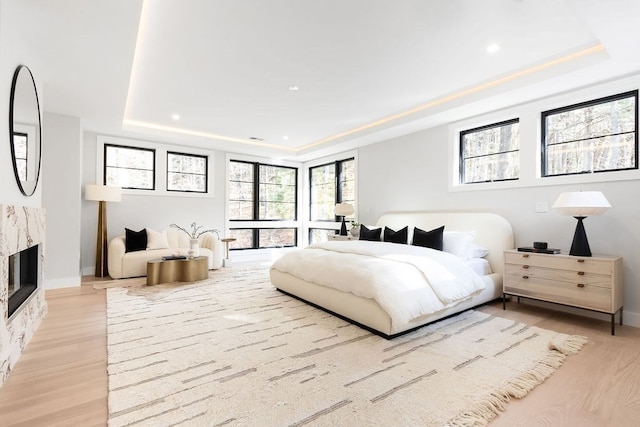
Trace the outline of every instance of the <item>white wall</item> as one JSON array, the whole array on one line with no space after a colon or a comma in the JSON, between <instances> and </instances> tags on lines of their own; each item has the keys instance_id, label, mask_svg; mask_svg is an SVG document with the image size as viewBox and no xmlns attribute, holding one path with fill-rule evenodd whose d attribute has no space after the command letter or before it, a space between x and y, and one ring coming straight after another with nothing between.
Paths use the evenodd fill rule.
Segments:
<instances>
[{"instance_id":1,"label":"white wall","mask_svg":"<svg viewBox=\"0 0 640 427\"><path fill-rule=\"evenodd\" d=\"M46 275L44 283L46 289L61 287L80 286L81 280L80 268L81 202L82 144L80 118L45 112L43 123L44 128L42 154L47 160L47 165L42 174L42 205L46 210L48 226L46 232Z\"/></svg>"},{"instance_id":2,"label":"white wall","mask_svg":"<svg viewBox=\"0 0 640 427\"><path fill-rule=\"evenodd\" d=\"M640 203L637 196L640 192L640 180L501 189L476 191L449 191L449 147L450 141L449 126L441 126L359 149L358 185L360 223L374 223L383 212L401 210L462 210L495 212L507 218L513 226L517 246L531 245L533 241L547 241L550 247L558 247L568 252L576 225L576 219L553 212L551 207L558 195L563 191L592 190L603 191L613 208L600 216L589 217L585 221L585 226L592 251L596 254L618 255L624 257L625 304L624 309L626 323L640 326L640 294L637 287L640 277L640 228L637 223L640 216ZM535 213L535 202L548 202L549 213Z\"/></svg>"},{"instance_id":3,"label":"white wall","mask_svg":"<svg viewBox=\"0 0 640 427\"><path fill-rule=\"evenodd\" d=\"M226 170L225 165L225 153L214 152L212 169L213 177L213 197L206 198L198 197L140 195L123 194L121 203L107 203L108 239L123 234L125 228L137 230L144 228L163 230L173 223L186 227L195 222L208 228L215 228L224 231ZM82 199L81 237L82 271L84 275L93 275L95 270L95 255L97 232L98 203ZM98 136L94 133L86 131L83 136L83 163L82 186L96 183L97 153Z\"/></svg>"}]
</instances>

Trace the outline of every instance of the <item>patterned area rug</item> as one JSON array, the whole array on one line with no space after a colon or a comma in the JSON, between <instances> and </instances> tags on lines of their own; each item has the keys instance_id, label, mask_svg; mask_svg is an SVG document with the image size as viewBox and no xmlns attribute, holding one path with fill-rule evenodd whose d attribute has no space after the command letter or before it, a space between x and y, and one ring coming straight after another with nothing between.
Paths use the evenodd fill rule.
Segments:
<instances>
[{"instance_id":1,"label":"patterned area rug","mask_svg":"<svg viewBox=\"0 0 640 427\"><path fill-rule=\"evenodd\" d=\"M469 311L389 341L279 292L270 285L267 270L236 270L232 268L213 273L207 281L160 287L108 288L107 293L109 395L109 423L110 427L135 425L252 426L356 426L373 425L440 426L484 425L503 410L511 397L522 397L556 370L569 354L576 353L587 340L583 337L565 335L474 311Z\"/></svg>"}]
</instances>

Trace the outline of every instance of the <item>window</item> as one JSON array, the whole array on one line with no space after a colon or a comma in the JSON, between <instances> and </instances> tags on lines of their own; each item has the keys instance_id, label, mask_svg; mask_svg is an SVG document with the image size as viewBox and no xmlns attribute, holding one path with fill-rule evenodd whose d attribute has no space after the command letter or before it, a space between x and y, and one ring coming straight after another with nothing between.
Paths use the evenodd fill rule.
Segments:
<instances>
[{"instance_id":1,"label":"window","mask_svg":"<svg viewBox=\"0 0 640 427\"><path fill-rule=\"evenodd\" d=\"M638 108L637 103L638 91L633 91L548 111L542 113L542 177L634 169L638 169L638 136L636 131L638 122Z\"/></svg>"},{"instance_id":2,"label":"window","mask_svg":"<svg viewBox=\"0 0 640 427\"><path fill-rule=\"evenodd\" d=\"M518 179L520 166L519 157L520 140L519 135L519 118L507 121L493 124L460 132L460 183L465 184L511 180Z\"/></svg>"},{"instance_id":3,"label":"window","mask_svg":"<svg viewBox=\"0 0 640 427\"><path fill-rule=\"evenodd\" d=\"M335 204L340 203L346 203L355 204L355 188L356 184L355 171L355 158L350 158L309 168L310 184L310 221L340 222L341 218L335 216ZM329 235L337 232L332 228L311 228L309 230L309 243L315 243L327 241ZM354 215L345 219L354 219Z\"/></svg>"},{"instance_id":4,"label":"window","mask_svg":"<svg viewBox=\"0 0 640 427\"><path fill-rule=\"evenodd\" d=\"M229 175L229 213L230 220L297 220L297 169L295 168L237 161L231 161Z\"/></svg>"},{"instance_id":5,"label":"window","mask_svg":"<svg viewBox=\"0 0 640 427\"><path fill-rule=\"evenodd\" d=\"M167 191L196 192L203 193L207 193L207 166L208 160L207 156L189 154L173 152L167 152Z\"/></svg>"},{"instance_id":6,"label":"window","mask_svg":"<svg viewBox=\"0 0 640 427\"><path fill-rule=\"evenodd\" d=\"M232 223L238 221L259 221L270 222L269 226L230 228L230 236L238 239L230 245L230 249L254 249L297 246L297 229L289 227L278 227L280 221L297 221L297 168L233 160L229 164L229 218Z\"/></svg>"},{"instance_id":7,"label":"window","mask_svg":"<svg viewBox=\"0 0 640 427\"><path fill-rule=\"evenodd\" d=\"M13 144L15 160L16 168L17 166L18 177L20 181L27 181L27 171L28 135L23 133L17 133L13 132Z\"/></svg>"},{"instance_id":8,"label":"window","mask_svg":"<svg viewBox=\"0 0 640 427\"><path fill-rule=\"evenodd\" d=\"M354 204L355 198L355 160L352 158L310 168L310 221L337 221L334 211L336 203L349 203Z\"/></svg>"},{"instance_id":9,"label":"window","mask_svg":"<svg viewBox=\"0 0 640 427\"><path fill-rule=\"evenodd\" d=\"M104 144L104 184L128 189L155 190L155 150L151 149L139 148L107 144Z\"/></svg>"}]
</instances>

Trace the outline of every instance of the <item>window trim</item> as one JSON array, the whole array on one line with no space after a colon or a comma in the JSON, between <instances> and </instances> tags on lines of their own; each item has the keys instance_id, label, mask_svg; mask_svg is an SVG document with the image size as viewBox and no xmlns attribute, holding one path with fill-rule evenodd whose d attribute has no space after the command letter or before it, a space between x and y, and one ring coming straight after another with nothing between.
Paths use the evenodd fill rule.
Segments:
<instances>
[{"instance_id":1,"label":"window trim","mask_svg":"<svg viewBox=\"0 0 640 427\"><path fill-rule=\"evenodd\" d=\"M145 196L158 196L178 198L184 197L189 198L200 198L211 199L215 197L215 166L216 152L212 150L198 148L191 146L181 145L181 146L165 143L156 142L111 136L99 134L95 134L93 142L96 144L95 159L95 182L100 183L104 182L104 145L108 144L129 147L151 149L156 150L155 165L155 190L122 189L122 195ZM166 182L161 176L167 172L166 156L164 155L167 151L184 152L191 154L208 156L207 171L208 180L207 185L208 192L206 193L167 191Z\"/></svg>"},{"instance_id":2,"label":"window trim","mask_svg":"<svg viewBox=\"0 0 640 427\"><path fill-rule=\"evenodd\" d=\"M459 179L459 185L473 185L478 184L498 182L515 181L519 180L519 175L517 178L499 179L493 179L482 181L465 182L465 170L464 163L467 157L465 157L464 142L464 137L469 134L491 129L508 126L506 125L520 124L520 117L501 121L465 130L459 132L459 154L458 159L459 163L458 167ZM486 157L499 154L503 154L513 152L521 153L520 146L517 150L513 150L493 153L482 156L473 156L476 157Z\"/></svg>"},{"instance_id":3,"label":"window trim","mask_svg":"<svg viewBox=\"0 0 640 427\"><path fill-rule=\"evenodd\" d=\"M155 149L131 146L117 144L111 143L105 143L103 147L104 152L103 157L103 172L102 181L103 185L107 185L107 152L109 147L123 148L126 149L151 152L153 156L153 169L138 169L141 170L152 171L152 188L130 187L122 187L122 189L134 190L147 191L156 191L156 176L157 170L156 153ZM123 168L117 167L117 169L124 169L131 170L131 168Z\"/></svg>"},{"instance_id":4,"label":"window trim","mask_svg":"<svg viewBox=\"0 0 640 427\"><path fill-rule=\"evenodd\" d=\"M611 81L595 83L571 89L559 94L543 95L539 98L516 105L505 103L503 107L479 114L475 113L466 118L462 118L446 125L447 141L447 191L453 193L474 191L520 189L535 187L541 188L546 186L598 184L609 182L632 181L640 180L640 169L589 174L541 177L541 157L540 153L541 135L540 112L551 109L577 103L591 99L608 96L612 94L636 90L640 87L640 75L632 75ZM483 124L501 121L514 116L520 117L520 148L521 152L520 169L520 179L516 181L493 182L473 185L460 185L459 180L458 162L459 156L459 132L467 128L475 127ZM433 137L431 132L424 133L426 138Z\"/></svg>"},{"instance_id":5,"label":"window trim","mask_svg":"<svg viewBox=\"0 0 640 427\"><path fill-rule=\"evenodd\" d=\"M540 172L542 178L547 178L563 176L570 176L601 173L612 173L624 171L638 170L638 163L639 155L638 150L639 146L638 131L639 117L638 96L639 92L637 89L616 94L598 98L540 112L541 137L540 152L541 169ZM634 138L635 148L634 159L635 167L616 169L612 169L593 171L584 171L549 175L547 171L547 145L546 141L547 133L547 117L553 115L565 112L602 104L631 97L635 98L635 110L634 114L635 124L635 133Z\"/></svg>"},{"instance_id":6,"label":"window trim","mask_svg":"<svg viewBox=\"0 0 640 427\"><path fill-rule=\"evenodd\" d=\"M166 183L166 191L173 193L193 193L204 194L208 193L209 179L209 160L207 155L188 153L175 151L171 150L166 150L166 164L167 166L165 171ZM205 163L205 171L204 175L200 174L188 173L182 173L188 175L204 176L204 191L190 190L175 190L169 189L169 173L177 173L169 170L169 155L174 155L186 157L191 157L200 158L204 159Z\"/></svg>"}]
</instances>

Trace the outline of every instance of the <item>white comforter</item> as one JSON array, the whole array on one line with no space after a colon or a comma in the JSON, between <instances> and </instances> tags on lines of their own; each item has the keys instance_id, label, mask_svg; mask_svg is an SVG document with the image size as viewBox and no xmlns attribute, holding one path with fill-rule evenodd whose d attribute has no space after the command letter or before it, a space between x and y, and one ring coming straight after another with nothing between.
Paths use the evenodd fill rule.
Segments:
<instances>
[{"instance_id":1,"label":"white comforter","mask_svg":"<svg viewBox=\"0 0 640 427\"><path fill-rule=\"evenodd\" d=\"M317 244L287 253L274 263L271 268L296 276L306 281L352 293L360 297L373 298L390 316L394 324L403 324L423 315L434 313L468 298L484 289L485 285L478 275L469 268L462 259L449 253L421 247L381 242L357 241L336 241Z\"/></svg>"}]
</instances>

